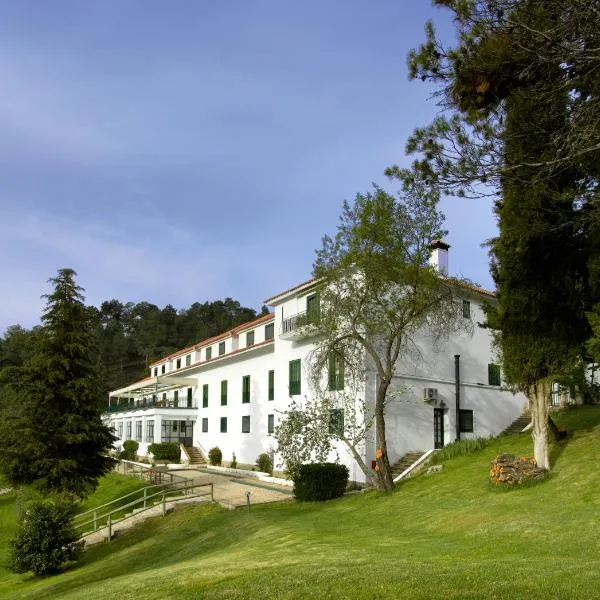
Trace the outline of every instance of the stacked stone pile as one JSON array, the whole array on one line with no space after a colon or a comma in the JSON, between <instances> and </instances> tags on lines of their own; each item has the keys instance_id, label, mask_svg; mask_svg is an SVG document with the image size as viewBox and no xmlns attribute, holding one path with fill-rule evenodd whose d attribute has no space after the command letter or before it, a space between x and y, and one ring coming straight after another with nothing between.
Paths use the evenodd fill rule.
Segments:
<instances>
[{"instance_id":1,"label":"stacked stone pile","mask_svg":"<svg viewBox=\"0 0 600 600\"><path fill-rule=\"evenodd\" d=\"M535 459L524 457L519 457L508 454L503 454L492 460L490 466L490 480L492 484L497 485L503 484L512 485L517 485L522 484L528 480L536 480L543 479L547 472L537 466Z\"/></svg>"}]
</instances>

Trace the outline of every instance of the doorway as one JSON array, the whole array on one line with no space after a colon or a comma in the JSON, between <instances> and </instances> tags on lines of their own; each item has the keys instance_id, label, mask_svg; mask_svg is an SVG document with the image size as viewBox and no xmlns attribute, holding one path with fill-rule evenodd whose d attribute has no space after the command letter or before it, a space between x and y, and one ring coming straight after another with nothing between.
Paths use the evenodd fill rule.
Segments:
<instances>
[{"instance_id":1,"label":"doorway","mask_svg":"<svg viewBox=\"0 0 600 600\"><path fill-rule=\"evenodd\" d=\"M440 449L444 447L444 409L438 408L434 408L434 449Z\"/></svg>"}]
</instances>

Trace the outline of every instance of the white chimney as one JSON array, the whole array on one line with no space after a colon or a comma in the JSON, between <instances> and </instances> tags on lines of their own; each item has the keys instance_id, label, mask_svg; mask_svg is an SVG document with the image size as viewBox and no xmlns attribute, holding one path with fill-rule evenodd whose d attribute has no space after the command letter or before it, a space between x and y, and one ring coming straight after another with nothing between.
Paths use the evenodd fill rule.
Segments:
<instances>
[{"instance_id":1,"label":"white chimney","mask_svg":"<svg viewBox=\"0 0 600 600\"><path fill-rule=\"evenodd\" d=\"M439 274L444 276L448 276L448 252L450 245L439 239L433 241L430 245L431 253L429 261L429 264L434 267Z\"/></svg>"}]
</instances>

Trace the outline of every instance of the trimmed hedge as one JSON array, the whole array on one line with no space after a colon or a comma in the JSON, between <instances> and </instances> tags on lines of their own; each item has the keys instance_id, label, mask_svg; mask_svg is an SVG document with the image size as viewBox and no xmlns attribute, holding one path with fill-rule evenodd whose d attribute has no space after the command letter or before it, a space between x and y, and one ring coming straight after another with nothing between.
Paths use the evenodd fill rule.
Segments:
<instances>
[{"instance_id":1,"label":"trimmed hedge","mask_svg":"<svg viewBox=\"0 0 600 600\"><path fill-rule=\"evenodd\" d=\"M162 442L149 445L148 451L152 453L155 460L179 462L181 454L179 442Z\"/></svg>"},{"instance_id":2,"label":"trimmed hedge","mask_svg":"<svg viewBox=\"0 0 600 600\"><path fill-rule=\"evenodd\" d=\"M139 446L138 442L134 440L126 440L123 444L123 450L119 456L121 459L134 461L136 457Z\"/></svg>"},{"instance_id":3,"label":"trimmed hedge","mask_svg":"<svg viewBox=\"0 0 600 600\"><path fill-rule=\"evenodd\" d=\"M345 493L347 486L349 475L348 468L344 465L333 463L314 463L310 464L302 464L295 472L293 478L294 486L293 490L296 498L303 501L322 501L340 497Z\"/></svg>"},{"instance_id":4,"label":"trimmed hedge","mask_svg":"<svg viewBox=\"0 0 600 600\"><path fill-rule=\"evenodd\" d=\"M220 466L222 462L222 452L219 447L214 447L209 450L208 454L209 464L215 466ZM237 464L237 459L236 462Z\"/></svg>"},{"instance_id":5,"label":"trimmed hedge","mask_svg":"<svg viewBox=\"0 0 600 600\"><path fill-rule=\"evenodd\" d=\"M272 474L273 468L273 464L270 456L266 453L262 453L257 457L256 465L259 471L267 473Z\"/></svg>"}]
</instances>

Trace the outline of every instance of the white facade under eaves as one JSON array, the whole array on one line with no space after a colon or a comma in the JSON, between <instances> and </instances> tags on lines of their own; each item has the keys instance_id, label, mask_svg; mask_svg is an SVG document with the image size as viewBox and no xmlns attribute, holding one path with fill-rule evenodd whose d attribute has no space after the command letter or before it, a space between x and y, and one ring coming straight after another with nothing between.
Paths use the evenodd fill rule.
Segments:
<instances>
[{"instance_id":1,"label":"white facade under eaves","mask_svg":"<svg viewBox=\"0 0 600 600\"><path fill-rule=\"evenodd\" d=\"M239 465L253 466L259 454L276 450L271 433L293 397L300 402L311 394L306 375L307 358L315 345L310 317L318 301L316 280L311 279L265 301L274 312L218 336L177 352L152 364L148 378L111 393L105 417L115 429L119 440L137 439L142 455L151 442L176 441L197 447L206 455L212 447L219 446L227 465L235 455ZM460 283L457 288L463 304L463 317L473 321L473 335L456 335L438 347L422 335L412 348L399 359L386 411L386 423L389 458L392 464L410 451L425 451L453 442L457 435L457 420L461 438L496 435L520 415L527 403L525 396L503 390L499 368L494 363L489 330L475 326L484 321L483 303L493 298L493 293ZM375 372L366 372L361 394L367 403L373 403L377 381ZM348 453L339 447L340 460L349 466L351 479L362 483L364 476ZM366 465L376 457L371 435L361 450ZM458 392L460 412L455 411Z\"/></svg>"}]
</instances>

